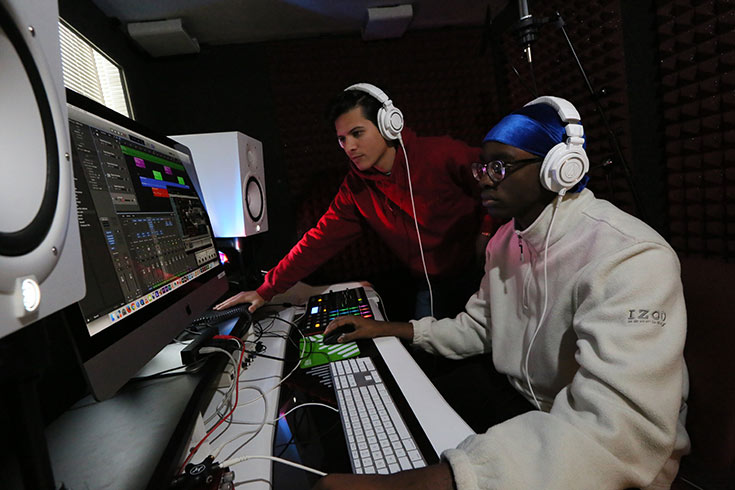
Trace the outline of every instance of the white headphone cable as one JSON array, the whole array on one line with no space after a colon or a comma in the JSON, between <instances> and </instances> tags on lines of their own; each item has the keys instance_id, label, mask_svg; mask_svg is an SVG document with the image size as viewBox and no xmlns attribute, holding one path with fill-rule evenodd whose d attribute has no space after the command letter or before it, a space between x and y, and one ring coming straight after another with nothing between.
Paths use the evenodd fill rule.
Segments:
<instances>
[{"instance_id":1,"label":"white headphone cable","mask_svg":"<svg viewBox=\"0 0 735 490\"><path fill-rule=\"evenodd\" d=\"M524 369L528 386L534 401L538 409L541 410L540 404L533 389L530 379L529 368L529 359L532 346L544 322L548 303L548 280L547 269L548 247L550 236L558 207L566 191L566 188L559 192L558 198L555 202L553 207L551 221L546 235L544 249L544 303L542 312L538 324L530 341L526 354Z\"/></svg>"},{"instance_id":2,"label":"white headphone cable","mask_svg":"<svg viewBox=\"0 0 735 490\"><path fill-rule=\"evenodd\" d=\"M409 161L405 147L401 136L399 132L398 139L404 154L406 165L409 189L413 213L414 221L416 229L421 259L429 293L431 317L434 317L434 310L433 293L426 265L422 242L418 224L414 199L412 188Z\"/></svg>"}]
</instances>

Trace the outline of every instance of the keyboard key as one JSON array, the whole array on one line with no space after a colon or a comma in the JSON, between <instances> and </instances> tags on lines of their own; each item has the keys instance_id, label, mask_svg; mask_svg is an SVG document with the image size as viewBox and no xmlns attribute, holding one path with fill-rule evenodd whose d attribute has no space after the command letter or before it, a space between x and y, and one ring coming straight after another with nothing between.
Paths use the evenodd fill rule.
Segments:
<instances>
[{"instance_id":1,"label":"keyboard key","mask_svg":"<svg viewBox=\"0 0 735 490\"><path fill-rule=\"evenodd\" d=\"M367 358L352 358L330 363L330 372L337 398L354 473L359 474L385 474L425 466L425 462L414 442L388 391L385 387L371 359Z\"/></svg>"}]
</instances>

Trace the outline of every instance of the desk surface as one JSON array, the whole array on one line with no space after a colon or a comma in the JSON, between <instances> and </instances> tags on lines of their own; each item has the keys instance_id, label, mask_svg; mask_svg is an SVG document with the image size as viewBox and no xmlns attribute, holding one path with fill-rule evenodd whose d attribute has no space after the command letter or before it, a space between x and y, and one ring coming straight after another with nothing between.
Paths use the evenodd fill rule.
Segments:
<instances>
[{"instance_id":1,"label":"desk surface","mask_svg":"<svg viewBox=\"0 0 735 490\"><path fill-rule=\"evenodd\" d=\"M99 403L85 399L46 429L55 478L72 488L142 489L148 487L150 477L155 471L167 442L180 422L201 379L194 376L182 376L138 383L124 390L112 399ZM274 441L278 432L293 436L299 427L290 427L287 421L274 422L286 396L291 396L291 390L280 391L284 372L284 360L257 357L239 376L239 402L230 424L224 424L212 434L199 453L204 455L221 446L217 461L223 461L232 457L274 455ZM455 446L473 432L441 396L401 343L394 337L375 339L375 345L436 453ZM231 466L239 489L273 489L274 465L267 459L252 459ZM284 358L291 319L298 313L293 307L277 313L280 320L261 320L261 325L270 322L266 334L259 337L268 356ZM360 285L354 282L319 288L295 287L290 296L274 298L273 302L288 301L302 304L311 295ZM216 392L195 426L189 448L202 438L205 425L211 428L214 411L224 395ZM155 372L170 367L180 348L168 346L147 369ZM377 318L381 320L377 294L365 287ZM225 389L230 383L227 375L220 378L219 389ZM253 341L259 332L251 327L246 339ZM321 448L323 460L330 457L327 449ZM317 418L326 420L329 416L320 412ZM287 452L287 444L284 458L299 455ZM291 481L282 487L296 488ZM328 420L339 420L338 413Z\"/></svg>"},{"instance_id":2,"label":"desk surface","mask_svg":"<svg viewBox=\"0 0 735 490\"><path fill-rule=\"evenodd\" d=\"M198 411L211 395L210 381L225 362L221 359L196 374L163 378L129 383L113 397L102 402L95 401L90 395L82 399L46 428L46 437L55 480L72 489L145 489L161 480L168 481L170 470L160 464L173 457L168 454L173 448L169 444L177 431L186 430L191 423L191 413ZM181 365L180 354L182 344L168 344L138 375L144 376ZM230 331L238 320L232 320L220 326L223 331Z\"/></svg>"}]
</instances>

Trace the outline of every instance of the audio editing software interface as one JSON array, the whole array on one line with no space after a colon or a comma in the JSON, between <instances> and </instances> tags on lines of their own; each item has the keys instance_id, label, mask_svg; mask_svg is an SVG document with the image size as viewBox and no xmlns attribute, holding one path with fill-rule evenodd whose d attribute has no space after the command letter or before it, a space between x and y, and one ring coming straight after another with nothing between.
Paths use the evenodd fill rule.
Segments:
<instances>
[{"instance_id":1,"label":"audio editing software interface","mask_svg":"<svg viewBox=\"0 0 735 490\"><path fill-rule=\"evenodd\" d=\"M217 265L218 255L211 238L206 213L181 160L189 157L185 153L147 141L143 138L97 121L90 114L70 106L70 130L81 238L85 255L94 254L96 264L107 262L107 268L88 267L89 260L85 261L85 275L87 282L87 296L80 304L92 336L124 317Z\"/></svg>"}]
</instances>

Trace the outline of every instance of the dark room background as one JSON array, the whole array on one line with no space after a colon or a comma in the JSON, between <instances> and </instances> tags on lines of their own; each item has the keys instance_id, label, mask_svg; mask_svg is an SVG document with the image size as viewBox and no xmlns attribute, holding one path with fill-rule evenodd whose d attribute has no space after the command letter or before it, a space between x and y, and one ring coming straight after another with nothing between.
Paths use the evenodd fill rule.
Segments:
<instances>
[{"instance_id":1,"label":"dark room background","mask_svg":"<svg viewBox=\"0 0 735 490\"><path fill-rule=\"evenodd\" d=\"M735 7L731 1L570 1L533 8L537 18L562 16L564 31L554 22L541 28L533 49L533 74L510 27L518 19L514 1L484 26L408 32L402 39L365 42L359 35L223 46L203 46L200 54L156 59L149 57L128 40L117 21L107 18L88 0L60 0L61 16L124 67L137 120L166 134L239 131L263 141L270 230L247 240L257 269L270 269L326 209L349 166L324 115L325 105L338 91L355 82L372 82L386 90L405 115L408 126L421 135L448 135L478 145L486 131L505 113L531 100L534 81L539 93L569 98L579 109L587 133L592 177L589 186L596 194L639 216L664 235L680 254L732 261L735 254ZM397 262L371 232L349 247L308 280L315 283L378 277L395 271ZM591 95L564 36L566 32L596 94ZM611 129L604 127L601 107ZM623 159L613 150L619 143Z\"/></svg>"}]
</instances>

